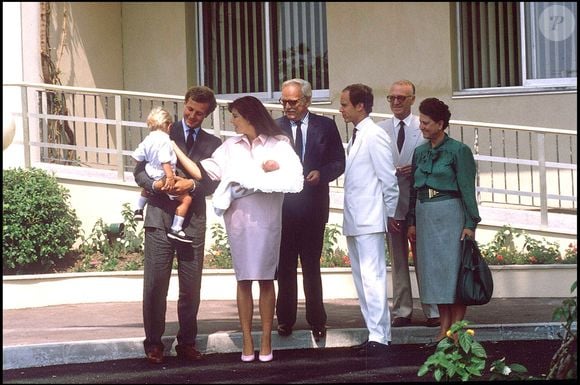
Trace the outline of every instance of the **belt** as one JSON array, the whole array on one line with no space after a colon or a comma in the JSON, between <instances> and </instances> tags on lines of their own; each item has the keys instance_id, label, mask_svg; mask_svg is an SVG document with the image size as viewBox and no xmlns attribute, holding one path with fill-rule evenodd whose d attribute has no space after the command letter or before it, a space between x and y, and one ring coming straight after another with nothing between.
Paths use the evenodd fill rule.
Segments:
<instances>
[{"instance_id":1,"label":"belt","mask_svg":"<svg viewBox=\"0 0 580 385\"><path fill-rule=\"evenodd\" d=\"M443 191L437 190L430 188L422 188L417 191L417 197L422 203L425 201L436 201L456 198L460 197L460 193L456 191Z\"/></svg>"}]
</instances>

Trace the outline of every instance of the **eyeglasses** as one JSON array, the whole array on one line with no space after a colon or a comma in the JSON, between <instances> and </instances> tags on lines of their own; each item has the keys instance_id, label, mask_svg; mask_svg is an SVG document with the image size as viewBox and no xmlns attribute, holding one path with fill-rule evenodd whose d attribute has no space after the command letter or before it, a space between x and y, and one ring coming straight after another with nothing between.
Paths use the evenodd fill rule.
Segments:
<instances>
[{"instance_id":1,"label":"eyeglasses","mask_svg":"<svg viewBox=\"0 0 580 385\"><path fill-rule=\"evenodd\" d=\"M287 104L291 106L291 107L295 107L305 98L300 98L296 100L289 100L279 99L279 103L284 106L285 105Z\"/></svg>"},{"instance_id":2,"label":"eyeglasses","mask_svg":"<svg viewBox=\"0 0 580 385\"><path fill-rule=\"evenodd\" d=\"M399 95L395 96L391 95L388 95L386 99L390 103L395 102L393 101L403 102L408 98L412 97L414 95Z\"/></svg>"}]
</instances>

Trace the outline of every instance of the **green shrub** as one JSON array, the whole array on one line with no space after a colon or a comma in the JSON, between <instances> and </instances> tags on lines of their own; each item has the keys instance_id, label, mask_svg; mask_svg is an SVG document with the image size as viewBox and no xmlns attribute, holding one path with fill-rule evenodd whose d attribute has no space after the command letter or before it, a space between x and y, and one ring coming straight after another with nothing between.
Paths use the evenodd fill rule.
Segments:
<instances>
[{"instance_id":1,"label":"green shrub","mask_svg":"<svg viewBox=\"0 0 580 385\"><path fill-rule=\"evenodd\" d=\"M228 269L233 267L230 247L227 235L223 227L220 223L214 223L211 227L211 231L213 243L209 248L208 252L204 260L204 268L217 268ZM321 267L350 267L350 261L345 251L337 246L338 238L341 234L340 227L335 224L326 225L323 242L323 248L321 258Z\"/></svg>"},{"instance_id":2,"label":"green shrub","mask_svg":"<svg viewBox=\"0 0 580 385\"><path fill-rule=\"evenodd\" d=\"M475 333L473 329L466 329L470 321L463 320L455 322L447 332L447 336L438 343L435 353L428 357L424 363L419 369L417 376L423 376L432 371L433 378L437 381L467 381L475 377L480 377L485 367L487 354L482 345L473 338Z\"/></svg>"},{"instance_id":3,"label":"green shrub","mask_svg":"<svg viewBox=\"0 0 580 385\"><path fill-rule=\"evenodd\" d=\"M69 205L70 194L67 189L59 185L55 177L50 175L44 170L34 168L28 169L13 169L3 170L3 274L20 274L44 272L48 272L57 261L61 260L68 254L79 235L81 223L75 212Z\"/></svg>"},{"instance_id":4,"label":"green shrub","mask_svg":"<svg viewBox=\"0 0 580 385\"><path fill-rule=\"evenodd\" d=\"M524 248L527 260L531 264L552 264L561 262L561 258L559 250L559 244L556 242L550 242L543 239L540 241L536 240L525 234L524 233L525 239Z\"/></svg>"},{"instance_id":5,"label":"green shrub","mask_svg":"<svg viewBox=\"0 0 580 385\"><path fill-rule=\"evenodd\" d=\"M338 238L342 233L339 225L335 224L327 224L325 228L322 253L321 258L321 267L350 267L350 261L348 255L344 250L337 246Z\"/></svg>"},{"instance_id":6,"label":"green shrub","mask_svg":"<svg viewBox=\"0 0 580 385\"><path fill-rule=\"evenodd\" d=\"M208 254L204 260L204 267L211 268L231 269L233 265L230 247L226 233L223 227L220 223L215 223L211 225L212 238L214 242L210 247L208 251Z\"/></svg>"},{"instance_id":7,"label":"green shrub","mask_svg":"<svg viewBox=\"0 0 580 385\"><path fill-rule=\"evenodd\" d=\"M541 241L534 238L527 234L523 231L514 229L509 226L503 226L489 243L479 245L482 255L489 265L517 265L540 264L576 264L576 246L571 243L562 258L558 243L548 241L543 237ZM524 242L520 250L515 245L515 240L520 237L524 237Z\"/></svg>"},{"instance_id":8,"label":"green shrub","mask_svg":"<svg viewBox=\"0 0 580 385\"><path fill-rule=\"evenodd\" d=\"M486 365L487 353L482 345L474 339L475 331L467 328L469 321L462 320L454 323L446 333L446 337L437 344L436 351L420 366L417 376L421 377L431 372L436 382L446 381L444 382L473 381L482 376ZM526 375L527 368L517 363L507 365L504 358L492 362L490 368L491 374L491 380L530 380L535 378Z\"/></svg>"},{"instance_id":9,"label":"green shrub","mask_svg":"<svg viewBox=\"0 0 580 385\"><path fill-rule=\"evenodd\" d=\"M570 242L565 252L563 263L572 264L576 264L577 262L577 245L578 244Z\"/></svg>"},{"instance_id":10,"label":"green shrub","mask_svg":"<svg viewBox=\"0 0 580 385\"><path fill-rule=\"evenodd\" d=\"M144 240L144 234L143 227L139 230L129 203L124 203L122 211L123 221L123 230L118 234L110 231L111 224L105 223L102 218L98 219L88 237L84 238L79 248L79 252L82 257L76 263L72 270L79 272L92 271L114 271L119 270L123 271L134 270L138 270L143 268L143 260L142 255ZM130 255L135 258L129 259Z\"/></svg>"}]
</instances>

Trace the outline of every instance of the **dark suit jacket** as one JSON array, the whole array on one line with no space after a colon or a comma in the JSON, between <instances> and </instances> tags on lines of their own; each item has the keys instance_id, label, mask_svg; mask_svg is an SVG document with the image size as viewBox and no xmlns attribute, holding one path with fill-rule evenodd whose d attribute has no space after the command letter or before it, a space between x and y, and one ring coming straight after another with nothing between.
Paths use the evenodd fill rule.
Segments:
<instances>
[{"instance_id":1,"label":"dark suit jacket","mask_svg":"<svg viewBox=\"0 0 580 385\"><path fill-rule=\"evenodd\" d=\"M157 193L149 198L147 213L144 223L144 227L152 227L162 229L167 229L171 226L177 202L169 199L165 193ZM213 193L219 182L215 182L206 177L201 181L196 181L197 186L193 193L189 193L192 197L192 203L184 222L184 230L188 235L193 236L189 227L192 215L196 217L205 219L206 213L206 202L205 197ZM198 133L195 143L188 155L193 161L198 162L203 159L210 157L213 153L221 144L221 140L213 135L209 134L202 129ZM186 154L186 139L184 136L182 120L173 123L170 133L170 137ZM145 162L141 162L135 167L134 174L136 183L141 187L151 191L152 179L147 176L144 167ZM191 179L192 177L181 169L180 163L178 161L177 168L177 174Z\"/></svg>"},{"instance_id":2,"label":"dark suit jacket","mask_svg":"<svg viewBox=\"0 0 580 385\"><path fill-rule=\"evenodd\" d=\"M305 182L303 190L299 193L291 193L285 194L283 215L297 215L314 223L327 223L329 213L329 183L337 178L345 171L345 152L337 126L333 120L323 116L310 113L308 125L303 165L303 173L305 178L311 170L320 170L320 183L316 186L312 186ZM292 138L291 122L284 116L276 120L277 124Z\"/></svg>"}]
</instances>

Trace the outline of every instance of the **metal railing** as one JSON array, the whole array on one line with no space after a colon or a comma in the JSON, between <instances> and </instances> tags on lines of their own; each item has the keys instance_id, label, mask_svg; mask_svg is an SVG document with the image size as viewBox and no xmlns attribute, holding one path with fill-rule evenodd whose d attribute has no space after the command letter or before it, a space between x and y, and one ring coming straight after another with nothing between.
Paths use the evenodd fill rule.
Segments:
<instances>
[{"instance_id":1,"label":"metal railing","mask_svg":"<svg viewBox=\"0 0 580 385\"><path fill-rule=\"evenodd\" d=\"M118 179L125 182L126 172L132 172L134 165L131 154L138 144L148 133L145 121L152 106L163 105L178 120L182 118L183 96L28 83L11 83L2 87L20 87L22 111L14 114L22 122L25 167L30 167L33 162L115 170ZM503 204L530 207L541 211L542 226L548 226L548 210L576 211L577 207L577 132L559 129L451 120L448 132L451 137L470 145L477 163L477 197L479 203ZM227 107L229 100L218 100L218 107L204 123L204 128L222 138L234 134ZM331 118L336 122L345 146L352 134L352 125L344 122L338 110L311 106L311 111ZM279 104L265 104L274 118L282 116L282 108ZM393 115L374 113L370 116L377 122ZM342 176L333 185L342 188Z\"/></svg>"}]
</instances>

